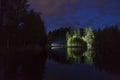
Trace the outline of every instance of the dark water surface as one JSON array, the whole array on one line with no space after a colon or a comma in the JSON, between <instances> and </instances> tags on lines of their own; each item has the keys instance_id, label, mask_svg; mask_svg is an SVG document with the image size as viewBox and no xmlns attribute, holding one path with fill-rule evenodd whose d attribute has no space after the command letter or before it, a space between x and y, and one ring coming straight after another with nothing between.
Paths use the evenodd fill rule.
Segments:
<instances>
[{"instance_id":1,"label":"dark water surface","mask_svg":"<svg viewBox=\"0 0 120 80\"><path fill-rule=\"evenodd\" d=\"M120 54L115 51L111 52L104 50L100 52L93 50L86 50L78 48L53 48L50 50L45 50L41 51L37 49L21 49L15 50L17 49L9 50L1 50L0 59L0 80L120 80Z\"/></svg>"}]
</instances>

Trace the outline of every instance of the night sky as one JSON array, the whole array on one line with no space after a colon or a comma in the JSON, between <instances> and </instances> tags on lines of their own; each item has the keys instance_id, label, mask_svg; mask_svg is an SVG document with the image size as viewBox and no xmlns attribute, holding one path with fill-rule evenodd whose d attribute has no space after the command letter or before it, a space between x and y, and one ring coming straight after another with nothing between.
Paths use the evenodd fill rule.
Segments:
<instances>
[{"instance_id":1,"label":"night sky","mask_svg":"<svg viewBox=\"0 0 120 80\"><path fill-rule=\"evenodd\" d=\"M116 24L120 26L120 0L28 0L30 5L30 8L34 9L36 12L40 12L42 13L42 17L44 21L46 28L47 32L52 30L57 29L61 27L65 27L71 25L71 26L76 28L81 27L85 27L90 26L94 29L102 28L108 25L114 25Z\"/></svg>"}]
</instances>

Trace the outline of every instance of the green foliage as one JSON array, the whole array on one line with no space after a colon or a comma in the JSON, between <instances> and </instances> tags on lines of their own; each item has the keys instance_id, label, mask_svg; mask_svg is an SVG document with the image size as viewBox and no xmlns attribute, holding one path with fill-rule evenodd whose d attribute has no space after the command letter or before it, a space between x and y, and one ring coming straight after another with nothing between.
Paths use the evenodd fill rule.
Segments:
<instances>
[{"instance_id":1,"label":"green foliage","mask_svg":"<svg viewBox=\"0 0 120 80\"><path fill-rule=\"evenodd\" d=\"M66 34L66 39L69 39L71 36L68 31Z\"/></svg>"},{"instance_id":2,"label":"green foliage","mask_svg":"<svg viewBox=\"0 0 120 80\"><path fill-rule=\"evenodd\" d=\"M85 28L84 31L84 36L82 38L87 44L87 48L90 49L92 48L94 40L94 34L91 28L89 27L87 28Z\"/></svg>"},{"instance_id":3,"label":"green foliage","mask_svg":"<svg viewBox=\"0 0 120 80\"><path fill-rule=\"evenodd\" d=\"M79 32L81 32L80 29L77 29L77 36L80 37L81 37L81 33Z\"/></svg>"},{"instance_id":4,"label":"green foliage","mask_svg":"<svg viewBox=\"0 0 120 80\"><path fill-rule=\"evenodd\" d=\"M93 43L94 39L94 34L91 28L85 28L84 31L84 35L83 37L81 32L80 34L81 30L79 29L74 29L73 34L69 34L70 35L72 36L68 37L68 32L67 34L66 32L67 38L66 36L67 40L67 46L85 46L87 43L87 47L88 49L92 48ZM72 32L71 31L71 33L72 33Z\"/></svg>"},{"instance_id":5,"label":"green foliage","mask_svg":"<svg viewBox=\"0 0 120 80\"><path fill-rule=\"evenodd\" d=\"M78 34L76 29L74 29L74 33L73 36L76 37L77 37L77 33Z\"/></svg>"}]
</instances>

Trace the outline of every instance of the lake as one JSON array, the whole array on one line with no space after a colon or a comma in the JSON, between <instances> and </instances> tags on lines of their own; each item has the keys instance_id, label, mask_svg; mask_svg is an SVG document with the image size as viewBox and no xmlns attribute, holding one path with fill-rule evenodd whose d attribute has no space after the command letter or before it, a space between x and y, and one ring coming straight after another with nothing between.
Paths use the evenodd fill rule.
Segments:
<instances>
[{"instance_id":1,"label":"lake","mask_svg":"<svg viewBox=\"0 0 120 80\"><path fill-rule=\"evenodd\" d=\"M52 47L51 49L42 51L37 49L23 49L15 50L17 49L9 50L4 50L6 51L1 50L0 59L0 80L120 80L120 56L117 52L115 53L114 51L110 53L109 50L104 50L100 52L99 50L99 52L96 50L86 50L79 48L60 48Z\"/></svg>"}]
</instances>

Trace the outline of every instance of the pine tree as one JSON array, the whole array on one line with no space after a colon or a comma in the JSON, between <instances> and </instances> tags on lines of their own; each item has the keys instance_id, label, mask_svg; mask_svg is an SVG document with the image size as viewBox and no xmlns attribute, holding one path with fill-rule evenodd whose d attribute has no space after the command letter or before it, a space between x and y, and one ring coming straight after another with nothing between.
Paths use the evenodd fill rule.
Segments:
<instances>
[{"instance_id":1,"label":"pine tree","mask_svg":"<svg viewBox=\"0 0 120 80\"><path fill-rule=\"evenodd\" d=\"M80 37L81 37L80 29L78 27L77 32L77 36Z\"/></svg>"},{"instance_id":2,"label":"pine tree","mask_svg":"<svg viewBox=\"0 0 120 80\"><path fill-rule=\"evenodd\" d=\"M66 34L66 40L67 40L71 37L68 31Z\"/></svg>"},{"instance_id":3,"label":"pine tree","mask_svg":"<svg viewBox=\"0 0 120 80\"><path fill-rule=\"evenodd\" d=\"M81 38L87 43L87 45L88 49L92 48L93 43L94 39L94 34L91 28L89 27L87 28L85 28L84 33L84 37Z\"/></svg>"}]
</instances>

